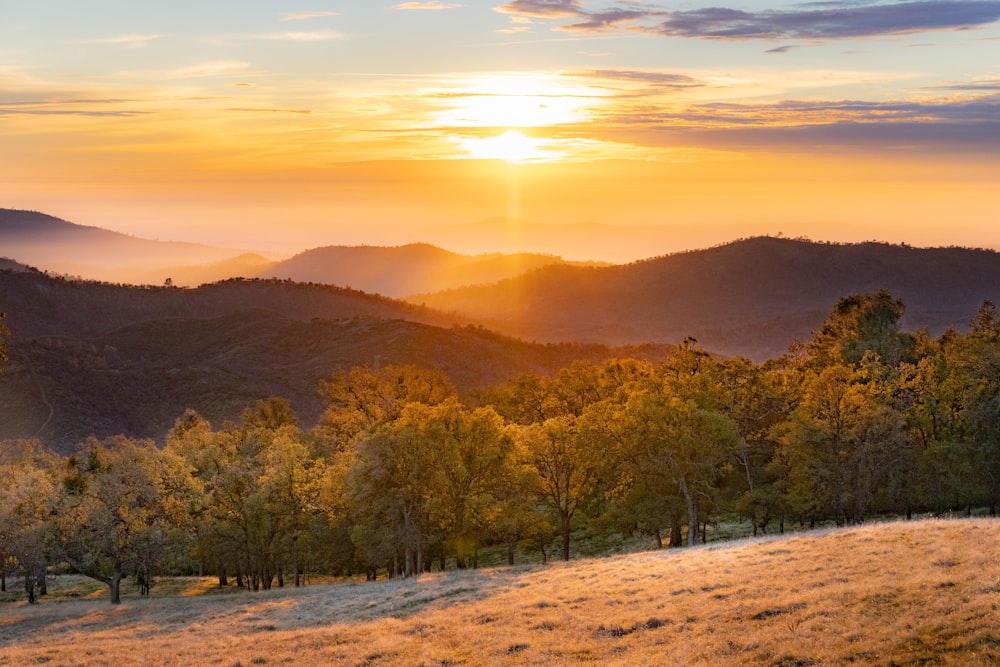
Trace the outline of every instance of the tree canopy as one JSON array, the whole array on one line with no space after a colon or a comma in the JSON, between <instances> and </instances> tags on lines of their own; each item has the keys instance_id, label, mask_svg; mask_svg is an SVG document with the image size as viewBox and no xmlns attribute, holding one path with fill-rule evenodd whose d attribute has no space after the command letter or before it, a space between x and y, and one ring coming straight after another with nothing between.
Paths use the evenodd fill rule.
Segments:
<instances>
[{"instance_id":1,"label":"tree canopy","mask_svg":"<svg viewBox=\"0 0 1000 667\"><path fill-rule=\"evenodd\" d=\"M163 446L124 437L86 440L68 458L45 452L35 442L0 443L0 581L9 574L21 579L30 600L44 592L47 569L60 563L108 585L111 601L119 602L121 580L131 578L147 593L157 574L207 572L252 590L306 582L313 573L416 576L432 567L477 567L485 548L504 548L508 563L529 552L571 558L583 535L636 534L655 548L699 544L719 522L746 521L754 533L794 524L856 524L881 514L968 512L982 506L995 516L1000 499L1000 323L994 305L987 301L971 319L967 333L949 330L937 338L901 330L902 303L885 292L843 298L810 341L765 364L713 357L689 338L659 364L629 359L575 362L552 376L525 375L471 397L460 397L442 372L415 366L360 367L335 373L320 387L328 407L318 426L303 430L287 401L276 396L246 407L240 420L215 426L190 409L178 417Z\"/></svg>"}]
</instances>

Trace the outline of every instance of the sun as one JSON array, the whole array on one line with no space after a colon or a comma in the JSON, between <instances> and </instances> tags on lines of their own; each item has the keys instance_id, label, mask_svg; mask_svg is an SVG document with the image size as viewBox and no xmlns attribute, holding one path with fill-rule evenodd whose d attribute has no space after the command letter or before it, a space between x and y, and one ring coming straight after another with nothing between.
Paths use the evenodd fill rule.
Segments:
<instances>
[{"instance_id":1,"label":"sun","mask_svg":"<svg viewBox=\"0 0 1000 667\"><path fill-rule=\"evenodd\" d=\"M543 162L555 161L562 157L561 152L551 149L552 140L528 137L519 130L509 130L498 136L479 138L481 137L460 139L459 142L469 158L476 159L504 160L510 163Z\"/></svg>"},{"instance_id":2,"label":"sun","mask_svg":"<svg viewBox=\"0 0 1000 667\"><path fill-rule=\"evenodd\" d=\"M514 128L541 127L578 122L586 116L588 108L596 103L595 95L589 89L569 85L552 75L509 75L477 76L442 97L448 103L434 115L439 124L454 127L501 127Z\"/></svg>"}]
</instances>

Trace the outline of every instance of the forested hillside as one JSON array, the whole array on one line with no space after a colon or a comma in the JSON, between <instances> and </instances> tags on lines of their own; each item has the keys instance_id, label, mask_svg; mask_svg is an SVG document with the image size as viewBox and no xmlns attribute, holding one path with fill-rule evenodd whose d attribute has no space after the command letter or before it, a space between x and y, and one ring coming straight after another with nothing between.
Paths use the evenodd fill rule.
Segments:
<instances>
[{"instance_id":1,"label":"forested hillside","mask_svg":"<svg viewBox=\"0 0 1000 667\"><path fill-rule=\"evenodd\" d=\"M842 297L804 347L768 364L712 357L688 340L662 362L631 358L571 362L552 376L530 372L467 396L458 393L448 375L426 364L439 340L420 350L421 363L357 367L333 373L320 383L322 414L315 427L302 424L283 398L268 398L246 408L235 421L214 422L192 409L175 419L163 446L126 437L88 439L66 458L27 442L5 443L0 453L0 522L13 527L0 542L0 562L14 564L30 593L50 563L67 562L79 572L107 584L115 602L123 576L146 582L157 572L213 572L255 590L301 579L312 572L415 576L432 569L476 567L484 548L504 549L510 562L526 551L568 559L582 530L592 539L641 534L652 548L700 544L723 521L744 521L755 532L783 531L787 525L859 524L875 516L984 511L995 517L1000 501L1000 319L992 302L971 313L968 334L951 331L935 339L901 327L905 304L885 291ZM149 323L113 339L126 348L126 338L150 342L171 323ZM316 336L296 331L306 342L328 337L337 323L310 322ZM296 374L294 353L286 370L257 376L257 384ZM218 342L219 354L240 354L238 341ZM230 392L221 375L206 385L218 392ZM257 321L231 321L225 329L253 328ZM473 333L480 345L493 334ZM378 347L390 350L392 333Z\"/></svg>"},{"instance_id":2,"label":"forested hillside","mask_svg":"<svg viewBox=\"0 0 1000 667\"><path fill-rule=\"evenodd\" d=\"M763 236L709 249L682 253L620 266L597 268L551 266L496 284L412 297L410 301L475 319L491 329L532 340L547 341L571 340L620 344L652 341L675 342L692 335L708 350L725 355L742 355L760 361L782 355L794 340L806 340L841 296L887 289L907 303L903 324L912 329L927 328L936 336L949 327L965 329L968 317L985 299L1000 301L1000 254L993 251L952 248L921 249L875 243L839 245Z\"/></svg>"},{"instance_id":3,"label":"forested hillside","mask_svg":"<svg viewBox=\"0 0 1000 667\"><path fill-rule=\"evenodd\" d=\"M215 422L238 418L244 408L273 394L287 398L305 425L315 424L322 410L318 383L336 370L362 364L413 363L443 369L463 394L524 373L550 374L577 358L606 359L618 353L601 346L526 344L476 328L456 327L451 319L428 310L346 289L273 280L233 280L193 289L158 287L142 288L53 278L36 272L0 272L0 288L11 334L9 368L0 378L0 438L40 438L46 445L65 451L88 436L125 435L161 439L185 408L194 408ZM663 358L667 347L654 347L644 354Z\"/></svg>"}]
</instances>

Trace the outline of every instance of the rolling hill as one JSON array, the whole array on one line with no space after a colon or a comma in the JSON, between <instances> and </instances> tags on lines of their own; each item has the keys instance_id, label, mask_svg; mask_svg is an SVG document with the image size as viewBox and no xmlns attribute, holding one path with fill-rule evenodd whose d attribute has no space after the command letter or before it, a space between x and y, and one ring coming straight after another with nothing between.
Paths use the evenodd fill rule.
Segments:
<instances>
[{"instance_id":1,"label":"rolling hill","mask_svg":"<svg viewBox=\"0 0 1000 667\"><path fill-rule=\"evenodd\" d=\"M0 253L23 263L61 274L114 282L163 284L166 278L172 278L174 284L197 284L233 276L236 269L254 271L241 274L249 276L265 269L271 261L259 256L248 262L245 251L221 248L192 243L149 240L96 227L75 224L40 212L9 209L0 209ZM197 282L186 282L188 272Z\"/></svg>"},{"instance_id":2,"label":"rolling hill","mask_svg":"<svg viewBox=\"0 0 1000 667\"><path fill-rule=\"evenodd\" d=\"M615 345L643 342L675 342L693 335L706 350L728 355L743 355L758 361L781 355L795 339L805 340L818 328L841 296L887 289L907 304L904 326L910 329L926 328L934 335L949 327L963 329L985 299L1000 302L1000 254L994 251L954 248L922 249L878 243L840 245L781 238L758 237L708 249L677 254L611 267L550 266L496 284L407 297L411 301L473 320L489 328L529 340L598 342Z\"/></svg>"},{"instance_id":3,"label":"rolling hill","mask_svg":"<svg viewBox=\"0 0 1000 667\"><path fill-rule=\"evenodd\" d=\"M319 381L337 370L363 364L410 363L442 369L463 394L525 373L549 374L579 358L603 359L626 353L599 346L528 344L481 329L458 326L456 320L419 307L347 289L274 280L232 280L192 289L124 286L53 278L38 272L0 272L0 293L10 330L9 361L0 381L0 439L36 437L53 449L66 451L88 436L125 435L161 439L186 408L193 408L214 423L238 419L243 409L272 394L287 398L305 428L316 423L324 407L318 392ZM664 358L666 347L654 347L628 353Z\"/></svg>"},{"instance_id":4,"label":"rolling hill","mask_svg":"<svg viewBox=\"0 0 1000 667\"><path fill-rule=\"evenodd\" d=\"M128 665L138 659L157 665L219 664L224 665L284 664L393 665L710 665L723 666L918 665L993 666L1000 660L1000 633L996 624L1000 525L993 519L900 522L704 546L584 559L568 563L429 573L417 578L329 583L255 593L219 589L211 580L195 578L163 581L152 589L152 599L140 599L131 582L124 585L124 605L108 605L106 588L91 595L64 575L49 584L52 599L65 587L79 597L4 604L0 649L12 664Z\"/></svg>"},{"instance_id":5,"label":"rolling hill","mask_svg":"<svg viewBox=\"0 0 1000 667\"><path fill-rule=\"evenodd\" d=\"M492 283L550 265L585 265L566 262L555 256L524 253L511 254L465 255L455 253L427 244L418 243L395 247L359 246L333 246L311 249L279 263L259 273L259 277L289 279L294 281L339 285L396 298L417 293L441 291L462 286Z\"/></svg>"}]
</instances>

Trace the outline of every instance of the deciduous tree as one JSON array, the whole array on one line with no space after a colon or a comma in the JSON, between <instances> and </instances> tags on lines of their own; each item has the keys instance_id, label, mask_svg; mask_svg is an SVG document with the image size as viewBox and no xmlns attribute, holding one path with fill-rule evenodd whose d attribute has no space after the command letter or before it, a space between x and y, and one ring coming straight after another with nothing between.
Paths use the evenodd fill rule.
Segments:
<instances>
[{"instance_id":1,"label":"deciduous tree","mask_svg":"<svg viewBox=\"0 0 1000 667\"><path fill-rule=\"evenodd\" d=\"M59 510L58 531L63 557L80 573L107 584L112 604L120 604L120 582L126 575L153 571L164 552L172 527L186 520L184 495L190 487L190 473L183 461L169 453L160 452L151 441L135 441L120 436L102 441L91 439L67 461Z\"/></svg>"}]
</instances>

